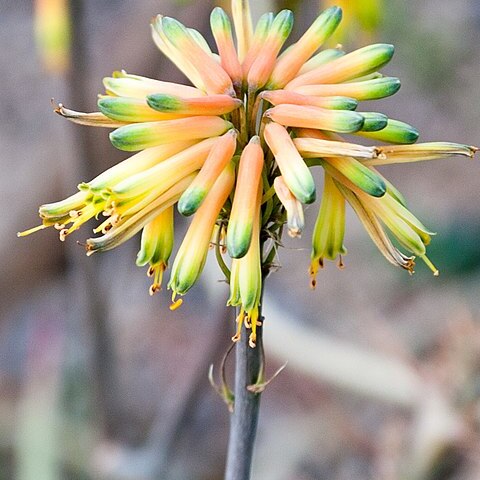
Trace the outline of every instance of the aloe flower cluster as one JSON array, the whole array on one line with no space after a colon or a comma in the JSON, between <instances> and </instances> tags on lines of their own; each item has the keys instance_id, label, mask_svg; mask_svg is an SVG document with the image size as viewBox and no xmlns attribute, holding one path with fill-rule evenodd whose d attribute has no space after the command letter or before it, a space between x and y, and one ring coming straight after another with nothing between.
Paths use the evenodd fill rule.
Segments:
<instances>
[{"instance_id":1,"label":"aloe flower cluster","mask_svg":"<svg viewBox=\"0 0 480 480\"><path fill-rule=\"evenodd\" d=\"M168 288L172 290L172 310L181 304L181 297L197 282L212 246L231 289L228 304L239 307L236 341L244 323L250 331L250 346L255 346L263 281L274 263L285 224L291 237L300 237L304 227L303 205L316 201L317 189L311 170L314 166L323 168L324 186L313 235L310 271L312 287L325 259L337 260L341 267L344 253L345 207L350 204L379 250L393 264L413 273L415 257L420 257L437 274L425 251L432 234L408 209L400 192L377 171L376 166L462 155L472 158L476 148L452 143L417 143L418 131L404 122L358 108L359 101L380 99L395 94L400 87L400 80L378 72L393 57L393 45L374 44L346 54L341 47L321 49L342 20L339 6L326 9L296 43L284 48L293 26L293 13L288 10L264 14L253 27L248 0L232 0L233 24L222 8L212 10L211 27L217 48L213 50L200 33L174 19L158 15L151 23L153 39L161 51L186 75L192 85L173 84L120 71L104 79L105 93L99 96L97 113L80 113L58 105L56 112L76 123L113 129L109 140L120 150L137 153L88 182L78 185L78 192L65 200L40 206L41 225L20 235L51 226L59 230L61 241L91 218L103 220L85 244L88 255L114 248L141 231L141 244L136 265L148 267L148 274L154 278L149 293L159 291L174 245L174 209L192 220L173 260ZM355 144L355 137L368 138L375 146Z\"/></svg>"}]
</instances>

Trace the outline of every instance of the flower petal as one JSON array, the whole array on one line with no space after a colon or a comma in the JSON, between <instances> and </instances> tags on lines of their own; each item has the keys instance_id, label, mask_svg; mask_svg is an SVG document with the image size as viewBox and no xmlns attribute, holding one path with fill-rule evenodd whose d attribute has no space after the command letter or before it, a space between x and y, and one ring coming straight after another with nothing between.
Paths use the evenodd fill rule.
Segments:
<instances>
[{"instance_id":1,"label":"flower petal","mask_svg":"<svg viewBox=\"0 0 480 480\"><path fill-rule=\"evenodd\" d=\"M75 123L82 125L109 128L117 128L128 124L128 122L113 120L100 112L85 113L72 110L64 107L60 102L53 112Z\"/></svg>"},{"instance_id":2,"label":"flower petal","mask_svg":"<svg viewBox=\"0 0 480 480\"><path fill-rule=\"evenodd\" d=\"M293 141L300 154L305 158L332 157L345 156L366 159L374 159L377 155L377 151L375 147L368 147L356 144L346 142L327 140L312 138L295 138Z\"/></svg>"},{"instance_id":3,"label":"flower petal","mask_svg":"<svg viewBox=\"0 0 480 480\"><path fill-rule=\"evenodd\" d=\"M455 156L464 156L473 158L478 148L476 147L453 143L445 142L429 142L425 143L420 143L412 145L405 145L383 146L377 147L379 154L379 158L369 160L363 163L369 165L381 165L397 163L404 163L440 159Z\"/></svg>"}]
</instances>

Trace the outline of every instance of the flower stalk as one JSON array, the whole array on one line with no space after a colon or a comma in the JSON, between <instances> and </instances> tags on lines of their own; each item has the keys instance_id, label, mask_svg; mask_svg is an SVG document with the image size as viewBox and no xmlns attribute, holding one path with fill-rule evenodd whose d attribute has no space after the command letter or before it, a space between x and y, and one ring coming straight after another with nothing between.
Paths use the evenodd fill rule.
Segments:
<instances>
[{"instance_id":1,"label":"flower stalk","mask_svg":"<svg viewBox=\"0 0 480 480\"><path fill-rule=\"evenodd\" d=\"M236 355L235 399L226 472L226 480L249 480L263 375L263 357L261 323L262 294L266 277L278 266L277 256L285 225L290 236L299 237L305 230L304 205L315 203L318 191L312 169L321 167L325 179L313 235L310 271L312 288L325 260L337 261L343 267L346 207L350 206L379 250L390 263L413 273L417 256L437 275L438 271L425 253L433 235L408 208L401 192L376 170L383 165L476 155L477 147L445 142L416 143L420 133L409 124L375 111L356 109L361 101L388 98L400 89L400 80L386 76L379 70L393 58L394 46L379 42L348 53L337 47L320 50L337 28L343 15L339 6L324 10L294 45L287 45L294 20L291 10L263 14L254 26L248 0L232 0L232 21L222 8L214 8L210 21L216 49L212 49L201 33L169 17L158 15L151 21L152 37L159 49L186 75L192 85L167 82L118 71L103 80L105 92L99 96L97 112L79 112L57 105L54 112L74 123L112 129L109 138L117 149L135 154L90 181L79 184L77 193L61 201L40 206L41 225L18 234L22 237L51 226L57 230L62 241L91 219L102 219L94 230L95 236L85 241L87 255L114 248L141 232L141 241L137 264L148 267L148 273L154 280L149 293L159 292L171 256L174 252L168 287L173 292L171 310L179 308L182 298L199 278L212 245L219 267L231 289L228 304L237 308ZM178 249L174 244L174 208L191 223ZM372 142L367 146L355 143L355 135ZM351 134L354 139L347 142L342 134Z\"/></svg>"},{"instance_id":2,"label":"flower stalk","mask_svg":"<svg viewBox=\"0 0 480 480\"><path fill-rule=\"evenodd\" d=\"M242 335L235 348L235 371L234 402L233 411L230 417L230 428L225 475L225 480L248 480L250 476L259 413L261 392L252 392L248 387L255 384L261 379L263 364L263 356L262 329L257 329L256 348L251 348L248 341L248 333L242 325Z\"/></svg>"}]
</instances>

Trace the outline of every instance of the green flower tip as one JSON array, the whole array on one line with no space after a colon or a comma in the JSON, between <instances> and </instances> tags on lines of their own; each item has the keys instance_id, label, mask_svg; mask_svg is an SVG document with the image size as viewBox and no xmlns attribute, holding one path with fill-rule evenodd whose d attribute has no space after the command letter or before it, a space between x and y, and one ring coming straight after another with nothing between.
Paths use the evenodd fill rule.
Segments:
<instances>
[{"instance_id":1,"label":"green flower tip","mask_svg":"<svg viewBox=\"0 0 480 480\"><path fill-rule=\"evenodd\" d=\"M211 11L210 22L212 30L221 30L226 33L231 33L231 23L225 11L220 7L216 7Z\"/></svg>"},{"instance_id":2,"label":"green flower tip","mask_svg":"<svg viewBox=\"0 0 480 480\"><path fill-rule=\"evenodd\" d=\"M227 250L230 257L238 259L244 257L247 253L251 242L252 232L251 224L249 225L245 225L240 228L236 227L234 232L229 231L227 235L227 239L226 244Z\"/></svg>"},{"instance_id":3,"label":"green flower tip","mask_svg":"<svg viewBox=\"0 0 480 480\"><path fill-rule=\"evenodd\" d=\"M295 196L301 203L306 204L311 204L315 202L316 198L316 190L315 185L313 182L306 187L308 188L302 188L301 192L297 189L290 187Z\"/></svg>"},{"instance_id":4,"label":"green flower tip","mask_svg":"<svg viewBox=\"0 0 480 480\"><path fill-rule=\"evenodd\" d=\"M173 95L165 94L157 93L159 94L152 94L147 96L147 103L151 108L161 112L175 112L181 109L184 105L182 99Z\"/></svg>"},{"instance_id":5,"label":"green flower tip","mask_svg":"<svg viewBox=\"0 0 480 480\"><path fill-rule=\"evenodd\" d=\"M294 16L292 11L285 9L278 13L273 22L271 26L271 34L279 37L280 39L285 40L290 34L293 28Z\"/></svg>"},{"instance_id":6,"label":"green flower tip","mask_svg":"<svg viewBox=\"0 0 480 480\"><path fill-rule=\"evenodd\" d=\"M207 193L206 190L196 187L186 190L179 200L178 205L178 211L184 216L189 216L195 213L198 209L205 198Z\"/></svg>"},{"instance_id":7,"label":"green flower tip","mask_svg":"<svg viewBox=\"0 0 480 480\"><path fill-rule=\"evenodd\" d=\"M384 129L387 125L388 121L388 117L384 114L373 112L363 112L361 113L364 118L364 123L362 127L362 131L366 131L369 132L374 131L378 131Z\"/></svg>"}]
</instances>

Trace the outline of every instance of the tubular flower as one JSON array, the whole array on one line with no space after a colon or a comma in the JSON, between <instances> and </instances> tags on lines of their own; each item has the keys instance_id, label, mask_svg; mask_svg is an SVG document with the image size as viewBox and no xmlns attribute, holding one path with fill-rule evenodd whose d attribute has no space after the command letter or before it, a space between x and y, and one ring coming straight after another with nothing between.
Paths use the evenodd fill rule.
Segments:
<instances>
[{"instance_id":1,"label":"tubular flower","mask_svg":"<svg viewBox=\"0 0 480 480\"><path fill-rule=\"evenodd\" d=\"M260 140L258 136L254 136L250 141L243 151L239 164L235 194L231 211L226 240L227 250L229 254L232 258L241 258L247 253L252 239L255 220L255 213L258 208L258 197L257 193L259 189L261 181L261 177L264 164L263 151L260 145Z\"/></svg>"},{"instance_id":2,"label":"tubular flower","mask_svg":"<svg viewBox=\"0 0 480 480\"><path fill-rule=\"evenodd\" d=\"M163 273L167 267L169 258L172 252L174 240L174 227L173 206L166 209L144 227L141 236L141 247L138 253L136 262L137 266L143 266L149 263L148 276L153 277L153 282L150 288L150 294L152 295L161 289Z\"/></svg>"},{"instance_id":3,"label":"tubular flower","mask_svg":"<svg viewBox=\"0 0 480 480\"><path fill-rule=\"evenodd\" d=\"M343 267L342 256L346 254L347 252L343 244L345 228L345 198L337 187L332 177L326 172L324 178L324 187L321 205L315 225L312 240L311 265L309 271L311 279L311 287L315 289L316 283L316 278L318 270L324 266L324 258L334 260L339 257L338 267Z\"/></svg>"},{"instance_id":4,"label":"tubular flower","mask_svg":"<svg viewBox=\"0 0 480 480\"><path fill-rule=\"evenodd\" d=\"M324 173L324 188L313 234L310 272L313 286L317 272L326 258L332 260L344 256L345 204L350 204L381 253L392 263L413 273L414 257L420 257L437 273L425 252L432 235L406 207L402 194L375 169L383 165L458 156L474 157L476 147L445 142L416 143L420 133L411 125L374 111L368 113L357 107L360 101L385 98L397 92L401 82L378 71L393 58L393 45L378 43L348 53L339 48L319 50L338 27L343 13L337 5L324 11L297 42L283 50L293 26L293 14L288 10L264 14L254 26L248 0L232 0L233 23L221 8L212 10L211 26L216 49L211 47L200 33L171 18L159 15L151 21L152 38L161 51L186 75L192 85L182 85L118 71L103 80L105 92L99 96L98 111L83 113L58 105L54 112L75 123L112 129L110 140L117 149L136 153L90 181L79 184L78 191L65 200L40 206L41 225L18 235L23 236L53 225L63 240L89 220L104 217L84 246L89 254L114 248L141 231L141 245L136 264L148 266L153 282L149 293L158 291L173 248L173 207L178 202L178 212L193 219L175 257L168 285L175 295L184 295L198 280L211 246L230 286L229 304L239 307L236 341L244 324L250 329L250 344L254 347L259 324L263 280L274 266L285 223L290 235L298 238L304 229L303 205L315 202L317 190L311 168L320 166ZM364 146L343 138L342 133L366 138L374 145ZM182 300L176 300L171 308L179 306ZM391 241L407 252L403 253Z\"/></svg>"},{"instance_id":5,"label":"tubular flower","mask_svg":"<svg viewBox=\"0 0 480 480\"><path fill-rule=\"evenodd\" d=\"M261 325L259 318L259 308L261 299L262 287L262 272L261 257L260 234L260 217L261 195L262 189L259 184L254 200L252 238L246 253L242 258L233 258L230 281L230 297L227 305L240 306L240 312L237 318L237 332L233 338L234 342L240 339L242 323L244 323L247 329L252 329L249 338L249 343L251 347L255 347L257 332L257 327Z\"/></svg>"}]
</instances>

